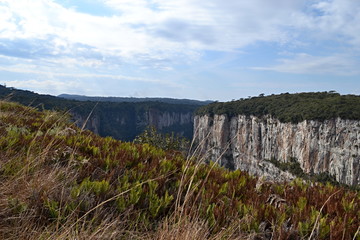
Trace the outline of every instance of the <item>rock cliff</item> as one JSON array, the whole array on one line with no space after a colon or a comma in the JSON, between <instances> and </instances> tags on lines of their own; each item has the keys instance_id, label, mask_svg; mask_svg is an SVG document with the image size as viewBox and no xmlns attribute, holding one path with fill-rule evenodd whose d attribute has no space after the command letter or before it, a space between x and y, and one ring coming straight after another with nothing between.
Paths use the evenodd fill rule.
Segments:
<instances>
[{"instance_id":1,"label":"rock cliff","mask_svg":"<svg viewBox=\"0 0 360 240\"><path fill-rule=\"evenodd\" d=\"M94 111L89 117L86 115L78 113L74 111L71 112L73 119L78 126L81 127L85 124L85 129L91 130L93 132L102 136L111 136L117 139L131 141L138 135L148 126L153 126L158 130L165 133L170 132L181 135L190 139L193 134L193 111L165 111L154 108L150 108L146 110L141 110L131 109L112 111Z\"/></svg>"},{"instance_id":2,"label":"rock cliff","mask_svg":"<svg viewBox=\"0 0 360 240\"><path fill-rule=\"evenodd\" d=\"M99 134L100 122L99 117L97 116L90 116L88 119L86 115L82 115L72 110L71 115L75 123L79 128L83 128L91 131L95 133L95 134Z\"/></svg>"},{"instance_id":3,"label":"rock cliff","mask_svg":"<svg viewBox=\"0 0 360 240\"><path fill-rule=\"evenodd\" d=\"M291 174L280 170L264 159L275 159L281 162L298 161L301 167L305 173L319 173L326 172L335 177L337 181L350 185L360 184L360 121L354 120L346 120L338 118L324 121L307 120L297 123L285 123L268 116L260 117L240 115L229 118L226 114L216 115L212 116L206 115L194 117L194 139L201 147L204 154L214 161L218 160L220 164L229 168L246 170L255 175L261 175L267 178L281 180L294 178Z\"/></svg>"},{"instance_id":4,"label":"rock cliff","mask_svg":"<svg viewBox=\"0 0 360 240\"><path fill-rule=\"evenodd\" d=\"M193 123L193 113L191 112L187 112L183 113L177 112L160 111L156 109L149 109L149 110L143 113L142 116L138 116L138 121L141 125L146 126L150 125L156 127L156 129L160 130L168 128L176 125L180 125L180 126ZM184 133L183 131L182 134Z\"/></svg>"}]
</instances>

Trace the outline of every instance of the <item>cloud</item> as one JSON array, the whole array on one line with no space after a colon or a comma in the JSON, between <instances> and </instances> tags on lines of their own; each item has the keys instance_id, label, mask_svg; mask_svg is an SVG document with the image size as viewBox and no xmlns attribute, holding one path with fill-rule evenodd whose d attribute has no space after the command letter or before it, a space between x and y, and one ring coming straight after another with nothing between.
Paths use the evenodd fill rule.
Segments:
<instances>
[{"instance_id":1,"label":"cloud","mask_svg":"<svg viewBox=\"0 0 360 240\"><path fill-rule=\"evenodd\" d=\"M309 5L306 10L298 13L296 17L299 23L297 27L300 30L305 30L307 34L309 34L315 38L321 40L332 40L350 44L354 47L360 48L360 25L358 24L360 20L360 1L344 0L329 0L327 1L323 0L321 1L314 1L313 4Z\"/></svg>"},{"instance_id":2,"label":"cloud","mask_svg":"<svg viewBox=\"0 0 360 240\"><path fill-rule=\"evenodd\" d=\"M170 41L183 43L188 47L205 50L224 50L231 51L237 48L240 48L258 41L285 41L288 37L288 33L282 27L292 26L294 19L291 18L291 14L298 11L305 2L300 0L292 1L275 0L265 1L257 0L249 2L241 1L240 2L215 0L210 2L202 0L177 0L159 1L155 0L149 1L134 1L114 0L106 0L105 3L118 10L123 14L121 18L127 22L133 21L134 24L142 24L142 28L157 38L164 38Z\"/></svg>"},{"instance_id":3,"label":"cloud","mask_svg":"<svg viewBox=\"0 0 360 240\"><path fill-rule=\"evenodd\" d=\"M103 79L120 81L145 83L183 89L176 81L191 83L187 79L207 78L206 73L211 72L212 77L222 78L229 76L237 76L236 69L243 69L251 64L257 56L263 58L264 66L255 65L252 69L298 74L356 75L360 73L358 69L360 44L360 2L352 0L254 0L250 1L196 0L94 0L95 4L111 10L111 14L103 15L75 5L88 1L22 0L0 0L0 71L24 74L43 80L48 77L51 81L69 79L81 79L84 86L92 79L99 81ZM265 52L277 52L277 48L294 54L279 59ZM234 54L234 58L213 66L223 54ZM225 74L230 69L223 66L228 64L234 66L231 73ZM219 54L209 60L208 56L215 52ZM256 53L252 52L253 46L258 47ZM251 61L246 62L246 56L250 56Z\"/></svg>"},{"instance_id":4,"label":"cloud","mask_svg":"<svg viewBox=\"0 0 360 240\"><path fill-rule=\"evenodd\" d=\"M3 81L7 86L21 89L25 89L36 90L37 93L41 93L57 95L61 93L72 92L84 93L88 93L91 92L92 88L88 87L84 88L84 85L80 82L75 80L73 81L62 81L64 82L57 80L45 80L32 79L28 80L21 80Z\"/></svg>"},{"instance_id":5,"label":"cloud","mask_svg":"<svg viewBox=\"0 0 360 240\"><path fill-rule=\"evenodd\" d=\"M142 55L149 56L155 59L164 58L172 54L173 51L178 51L176 44L160 41L156 41L145 33L134 28L126 24L120 16L115 16L101 17L77 12L72 9L67 9L49 0L35 0L33 1L20 0L16 1L6 1L2 5L0 11L4 14L4 18L1 19L0 36L3 47L6 47L0 53L4 55L10 55L9 50L14 51L13 55L20 54L19 57L31 57L38 58L37 54L40 46L43 54L49 57L56 55L72 54L76 57L75 53L79 53L79 46L85 46L84 49L91 52L96 52L103 56L117 57L119 62L125 59L130 62L134 56ZM18 49L26 50L27 52L16 50ZM81 50L79 55L83 56Z\"/></svg>"},{"instance_id":6,"label":"cloud","mask_svg":"<svg viewBox=\"0 0 360 240\"><path fill-rule=\"evenodd\" d=\"M287 58L279 59L280 64L274 66L268 67L254 67L250 69L257 70L273 71L285 73L302 74L317 74L330 75L351 76L360 74L360 70L358 68L358 63L356 59L352 58L348 55L319 56L315 56L303 53L299 53L291 58Z\"/></svg>"},{"instance_id":7,"label":"cloud","mask_svg":"<svg viewBox=\"0 0 360 240\"><path fill-rule=\"evenodd\" d=\"M170 82L166 81L162 81L157 79L144 78L140 77L136 77L120 75L103 74L85 73L73 73L63 72L45 71L33 69L29 69L29 65L26 66L28 67L22 66L21 65L17 67L0 67L0 71L29 74L39 75L51 77L51 78L55 77L78 78L88 78L92 79L96 78L101 79L112 79L129 81L142 82L154 83L166 85L170 85L174 86L174 84ZM37 66L33 66L34 69ZM175 85L178 86L180 85Z\"/></svg>"},{"instance_id":8,"label":"cloud","mask_svg":"<svg viewBox=\"0 0 360 240\"><path fill-rule=\"evenodd\" d=\"M179 59L179 55L184 59L194 59L194 52L208 50L233 51L258 42L273 42L281 44L291 44L299 35L298 31L303 31L310 34L306 34L308 42L314 39L310 36L322 36L335 41L336 37L349 38L349 44L360 44L360 25L356 24L360 19L359 2L348 0L316 1L310 6L306 0L295 0L291 1L281 0L226 1L214 0L210 2L203 0L139 0L135 1L125 0L102 0L103 4L114 9L118 13L111 16L98 16L77 12L75 8L66 8L50 0L36 0L32 1L22 0L13 1L5 0L0 6L0 12L2 16L0 22L0 37L14 42L11 48L16 52L15 48L19 44L23 46L29 41L27 49L39 49L40 45L46 48L40 49L42 53L50 56L67 52L74 52L74 46L80 45L87 46L85 50L96 51L101 55L115 57L122 61L142 62L151 59ZM29 50L28 55L35 54ZM144 58L135 58L139 56Z\"/></svg>"},{"instance_id":9,"label":"cloud","mask_svg":"<svg viewBox=\"0 0 360 240\"><path fill-rule=\"evenodd\" d=\"M26 40L47 41L51 35L53 48L65 51L67 46L75 44L80 44L93 47L106 54L112 53L123 58L130 58L139 54L144 54L157 58L167 58L179 55L193 57L193 51L206 50L224 50L231 51L240 48L257 41L287 41L290 35L281 27L293 25L289 13L296 11L304 1L296 0L291 3L281 0L242 2L225 2L217 0L211 2L200 0L172 0L164 1L152 0L148 1L142 0L135 1L121 0L104 0L104 4L117 10L117 15L102 17L78 12L74 9L69 9L49 0L38 0L30 1L22 0L12 1L8 0L3 3L0 10L4 16L1 21L0 36L11 40L17 39ZM279 3L282 7L277 7Z\"/></svg>"},{"instance_id":10,"label":"cloud","mask_svg":"<svg viewBox=\"0 0 360 240\"><path fill-rule=\"evenodd\" d=\"M213 33L213 29L211 26L207 26L193 25L185 21L180 20L176 19L169 19L161 25L163 26L156 29L151 33L156 36L167 39L170 41L179 42L184 42L193 41L197 43L209 46L216 42L215 34ZM176 29L176 31L173 30Z\"/></svg>"}]
</instances>

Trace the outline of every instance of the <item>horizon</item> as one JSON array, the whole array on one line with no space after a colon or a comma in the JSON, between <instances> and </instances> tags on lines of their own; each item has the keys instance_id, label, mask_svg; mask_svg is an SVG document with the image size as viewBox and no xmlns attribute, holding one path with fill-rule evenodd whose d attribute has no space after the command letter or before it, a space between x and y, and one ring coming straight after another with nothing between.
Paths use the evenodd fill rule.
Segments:
<instances>
[{"instance_id":1,"label":"horizon","mask_svg":"<svg viewBox=\"0 0 360 240\"><path fill-rule=\"evenodd\" d=\"M86 96L189 99L196 100L228 101L253 96L287 93L336 91L341 94L360 94L359 76L360 50L360 2L348 0L300 0L290 1L280 0L241 2L178 0L81 0L77 1L63 0L16 0L3 0L0 4L0 83L8 86L56 96L60 94L73 94Z\"/></svg>"},{"instance_id":2,"label":"horizon","mask_svg":"<svg viewBox=\"0 0 360 240\"><path fill-rule=\"evenodd\" d=\"M329 93L340 94L341 96L350 95L356 96L360 96L360 94L343 94L336 91L337 90L310 92L284 92L275 94L273 93L269 94L259 93L261 94L251 96L243 97L236 99L232 99L227 101L211 100L213 99L202 100L187 98L162 97L155 96L145 97L120 96L109 96L93 95L89 95L73 94L63 93L56 95L44 93L39 93L35 91L8 86L5 85L7 84L1 84L0 82L0 86L11 89L11 88L17 90L24 91L28 91L32 92L36 94L45 95L49 95L55 97L64 98L60 96L63 95L80 97L97 98L131 98L140 99L144 98L145 100L146 98L153 99L163 99L184 100L196 101L205 102L228 102L244 100L259 97L266 97L275 95L292 94L314 93Z\"/></svg>"},{"instance_id":3,"label":"horizon","mask_svg":"<svg viewBox=\"0 0 360 240\"><path fill-rule=\"evenodd\" d=\"M211 99L203 100L194 99L188 98L184 98L164 97L151 96L149 97L142 97L122 96L111 96L91 95L87 95L73 94L63 93L58 95L54 95L52 96L60 97L61 95L76 96L94 98L98 97L99 98L137 98L135 99L144 98L159 98L164 99L169 98L167 99L184 100L189 100L206 102L207 101L217 102L218 100ZM274 95L291 94L313 93L324 92L329 93L333 93L342 95L351 95L360 96L360 94L350 94L352 93L344 94L340 93L335 90L330 90L328 91L299 92L284 92L273 94L275 93L266 94L260 93L256 95L251 96L241 97L237 99L232 99L225 101L218 101L221 102L229 102L231 101L244 100L259 97L265 97ZM21 90L23 89L18 89Z\"/></svg>"}]
</instances>

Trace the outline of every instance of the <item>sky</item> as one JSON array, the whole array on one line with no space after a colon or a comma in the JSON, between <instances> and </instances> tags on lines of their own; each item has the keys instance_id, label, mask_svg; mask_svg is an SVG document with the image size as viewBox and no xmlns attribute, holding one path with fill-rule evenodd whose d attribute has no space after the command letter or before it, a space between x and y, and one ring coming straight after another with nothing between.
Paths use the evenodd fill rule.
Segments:
<instances>
[{"instance_id":1,"label":"sky","mask_svg":"<svg viewBox=\"0 0 360 240\"><path fill-rule=\"evenodd\" d=\"M0 0L0 84L45 94L57 95L64 93L97 96L144 97L164 97L227 101L246 97L291 92L336 91L343 94L360 94L360 1L355 0L205 0Z\"/></svg>"}]
</instances>

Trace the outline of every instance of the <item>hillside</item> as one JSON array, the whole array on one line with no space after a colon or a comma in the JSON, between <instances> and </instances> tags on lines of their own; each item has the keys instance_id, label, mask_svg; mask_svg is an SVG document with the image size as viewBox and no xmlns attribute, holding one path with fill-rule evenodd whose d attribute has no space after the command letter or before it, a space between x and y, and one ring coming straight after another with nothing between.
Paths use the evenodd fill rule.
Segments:
<instances>
[{"instance_id":1,"label":"hillside","mask_svg":"<svg viewBox=\"0 0 360 240\"><path fill-rule=\"evenodd\" d=\"M0 101L0 239L199 239L360 239L360 192L325 184L305 182L298 179L290 183L276 184L258 179L238 170L229 171L219 167L215 163L203 164L203 160L195 157L187 158L175 151L165 151L146 144L140 145L117 141L110 137L102 138L88 131L83 131L70 122L66 114L49 111L40 112L34 108L26 107L10 102Z\"/></svg>"},{"instance_id":2,"label":"hillside","mask_svg":"<svg viewBox=\"0 0 360 240\"><path fill-rule=\"evenodd\" d=\"M254 97L225 103L219 102L201 107L197 112L198 115L212 114L226 114L230 117L238 115L255 116L260 117L268 115L278 119L282 122L288 122L297 123L306 120L318 120L322 121L328 119L333 119L339 117L343 119L358 120L360 119L360 96L350 95L343 95L333 92L317 92L315 93L303 93L291 94L287 93L276 95Z\"/></svg>"},{"instance_id":3,"label":"hillside","mask_svg":"<svg viewBox=\"0 0 360 240\"><path fill-rule=\"evenodd\" d=\"M206 105L210 103L212 103L212 101L202 101L187 99L162 98L153 98L149 97L149 98L127 97L93 97L80 95L66 94L60 94L62 95L58 95L58 97L66 99L82 101L86 101L105 102L159 102L173 104L177 104L198 105Z\"/></svg>"},{"instance_id":4,"label":"hillside","mask_svg":"<svg viewBox=\"0 0 360 240\"><path fill-rule=\"evenodd\" d=\"M156 127L160 131L164 133L174 132L175 133L191 139L193 132L193 121L192 117L193 113L199 106L198 104L174 104L170 103L149 101L150 102L99 102L70 100L49 95L43 95L28 91L12 88L6 88L0 84L0 99L6 99L26 105L36 107L40 109L68 111L73 115L73 120L77 122L79 127L85 124L85 128L90 130L102 136L111 136L120 140L131 141L144 130L147 126L152 125Z\"/></svg>"}]
</instances>

